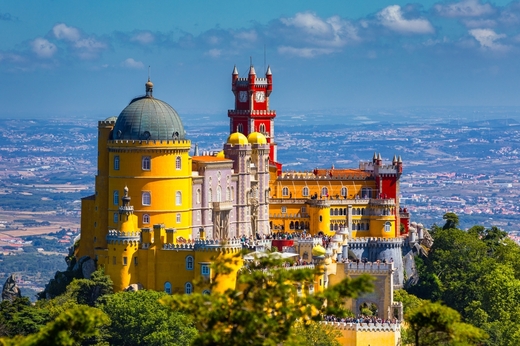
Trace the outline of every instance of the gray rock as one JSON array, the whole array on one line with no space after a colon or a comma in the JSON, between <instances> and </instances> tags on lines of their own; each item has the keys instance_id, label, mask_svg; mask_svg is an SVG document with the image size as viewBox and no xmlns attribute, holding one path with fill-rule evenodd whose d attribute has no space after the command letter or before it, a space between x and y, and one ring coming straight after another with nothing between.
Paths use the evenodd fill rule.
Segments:
<instances>
[{"instance_id":1,"label":"gray rock","mask_svg":"<svg viewBox=\"0 0 520 346\"><path fill-rule=\"evenodd\" d=\"M16 284L15 276L13 273L6 281L3 286L2 295L2 300L7 300L12 301L16 299L21 297L21 292L19 288L18 288Z\"/></svg>"},{"instance_id":2,"label":"gray rock","mask_svg":"<svg viewBox=\"0 0 520 346\"><path fill-rule=\"evenodd\" d=\"M89 259L83 262L81 267L83 278L88 279L90 279L92 274L96 269L95 263L93 259L89 258L87 258Z\"/></svg>"},{"instance_id":3,"label":"gray rock","mask_svg":"<svg viewBox=\"0 0 520 346\"><path fill-rule=\"evenodd\" d=\"M144 289L144 287L139 283L135 284L132 284L125 288L124 291L127 292L133 292Z\"/></svg>"}]
</instances>

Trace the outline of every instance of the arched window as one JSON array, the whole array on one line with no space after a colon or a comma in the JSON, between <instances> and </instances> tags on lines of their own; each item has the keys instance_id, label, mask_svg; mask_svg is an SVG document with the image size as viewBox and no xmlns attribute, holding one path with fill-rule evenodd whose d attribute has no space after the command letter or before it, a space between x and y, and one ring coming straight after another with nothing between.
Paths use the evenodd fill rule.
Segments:
<instances>
[{"instance_id":1,"label":"arched window","mask_svg":"<svg viewBox=\"0 0 520 346\"><path fill-rule=\"evenodd\" d=\"M177 191L176 194L176 205L178 206L182 205L182 193L179 191Z\"/></svg>"},{"instance_id":2,"label":"arched window","mask_svg":"<svg viewBox=\"0 0 520 346\"><path fill-rule=\"evenodd\" d=\"M307 197L305 196L309 196L309 188L307 187L303 187L302 192L302 196Z\"/></svg>"},{"instance_id":3,"label":"arched window","mask_svg":"<svg viewBox=\"0 0 520 346\"><path fill-rule=\"evenodd\" d=\"M217 188L217 191L216 202L221 202L221 198L222 190L220 184Z\"/></svg>"},{"instance_id":4,"label":"arched window","mask_svg":"<svg viewBox=\"0 0 520 346\"><path fill-rule=\"evenodd\" d=\"M119 170L120 166L120 159L118 155L117 155L115 156L114 157L113 163L114 167L114 170Z\"/></svg>"},{"instance_id":5,"label":"arched window","mask_svg":"<svg viewBox=\"0 0 520 346\"><path fill-rule=\"evenodd\" d=\"M334 210L334 215L338 216L336 215L338 215L338 210L336 207Z\"/></svg>"},{"instance_id":6,"label":"arched window","mask_svg":"<svg viewBox=\"0 0 520 346\"><path fill-rule=\"evenodd\" d=\"M114 190L113 193L113 204L115 205L119 205L119 194L118 190Z\"/></svg>"},{"instance_id":7,"label":"arched window","mask_svg":"<svg viewBox=\"0 0 520 346\"><path fill-rule=\"evenodd\" d=\"M150 192L146 191L144 192L142 192L142 205L145 206L150 206L151 204L151 197Z\"/></svg>"},{"instance_id":8,"label":"arched window","mask_svg":"<svg viewBox=\"0 0 520 346\"><path fill-rule=\"evenodd\" d=\"M176 215L176 221L177 223L181 223L181 215L182 214L178 213Z\"/></svg>"},{"instance_id":9,"label":"arched window","mask_svg":"<svg viewBox=\"0 0 520 346\"><path fill-rule=\"evenodd\" d=\"M339 215L342 216L343 214L343 210L341 207L339 210Z\"/></svg>"},{"instance_id":10,"label":"arched window","mask_svg":"<svg viewBox=\"0 0 520 346\"><path fill-rule=\"evenodd\" d=\"M165 282L164 286L164 290L167 294L171 294L172 293L171 284L170 282Z\"/></svg>"},{"instance_id":11,"label":"arched window","mask_svg":"<svg viewBox=\"0 0 520 346\"><path fill-rule=\"evenodd\" d=\"M193 286L190 282L186 282L188 283L185 283L185 293L187 294L191 294L193 291Z\"/></svg>"},{"instance_id":12,"label":"arched window","mask_svg":"<svg viewBox=\"0 0 520 346\"><path fill-rule=\"evenodd\" d=\"M212 194L212 190L211 187L208 191L208 203L211 203L213 198Z\"/></svg>"},{"instance_id":13,"label":"arched window","mask_svg":"<svg viewBox=\"0 0 520 346\"><path fill-rule=\"evenodd\" d=\"M226 192L226 201L231 201L231 192L230 187L227 187Z\"/></svg>"},{"instance_id":14,"label":"arched window","mask_svg":"<svg viewBox=\"0 0 520 346\"><path fill-rule=\"evenodd\" d=\"M142 169L145 170L150 170L151 168L151 160L150 156L143 156L142 159Z\"/></svg>"},{"instance_id":15,"label":"arched window","mask_svg":"<svg viewBox=\"0 0 520 346\"><path fill-rule=\"evenodd\" d=\"M324 197L328 197L328 189L327 187L323 187L322 190L322 196Z\"/></svg>"},{"instance_id":16,"label":"arched window","mask_svg":"<svg viewBox=\"0 0 520 346\"><path fill-rule=\"evenodd\" d=\"M386 232L390 232L391 230L391 224L390 222L386 222L384 226L384 231Z\"/></svg>"},{"instance_id":17,"label":"arched window","mask_svg":"<svg viewBox=\"0 0 520 346\"><path fill-rule=\"evenodd\" d=\"M193 270L194 268L194 260L193 256L187 256L186 259L186 270Z\"/></svg>"},{"instance_id":18,"label":"arched window","mask_svg":"<svg viewBox=\"0 0 520 346\"><path fill-rule=\"evenodd\" d=\"M231 187L231 199L229 200L233 201L234 199L234 189L235 188Z\"/></svg>"},{"instance_id":19,"label":"arched window","mask_svg":"<svg viewBox=\"0 0 520 346\"><path fill-rule=\"evenodd\" d=\"M331 232L332 230L333 232L333 224L330 224L330 228L329 226Z\"/></svg>"},{"instance_id":20,"label":"arched window","mask_svg":"<svg viewBox=\"0 0 520 346\"><path fill-rule=\"evenodd\" d=\"M334 214L334 210L332 207L330 210L330 215L333 216Z\"/></svg>"},{"instance_id":21,"label":"arched window","mask_svg":"<svg viewBox=\"0 0 520 346\"><path fill-rule=\"evenodd\" d=\"M182 166L181 165L181 158L182 157L178 156L176 158L176 170L180 170Z\"/></svg>"},{"instance_id":22,"label":"arched window","mask_svg":"<svg viewBox=\"0 0 520 346\"><path fill-rule=\"evenodd\" d=\"M200 204L201 200L201 190L199 189L197 189L196 194L196 203L199 204Z\"/></svg>"},{"instance_id":23,"label":"arched window","mask_svg":"<svg viewBox=\"0 0 520 346\"><path fill-rule=\"evenodd\" d=\"M237 128L237 132L243 133L243 126L242 124L238 124Z\"/></svg>"},{"instance_id":24,"label":"arched window","mask_svg":"<svg viewBox=\"0 0 520 346\"><path fill-rule=\"evenodd\" d=\"M282 190L282 196L289 196L289 189L287 187L283 187Z\"/></svg>"},{"instance_id":25,"label":"arched window","mask_svg":"<svg viewBox=\"0 0 520 346\"><path fill-rule=\"evenodd\" d=\"M114 223L118 223L119 219L119 216L117 212L113 213L113 221Z\"/></svg>"},{"instance_id":26,"label":"arched window","mask_svg":"<svg viewBox=\"0 0 520 346\"><path fill-rule=\"evenodd\" d=\"M261 123L263 124L260 124L259 128L259 132L263 134L266 132L265 124Z\"/></svg>"},{"instance_id":27,"label":"arched window","mask_svg":"<svg viewBox=\"0 0 520 346\"><path fill-rule=\"evenodd\" d=\"M210 295L210 290L205 290L201 293L204 295Z\"/></svg>"},{"instance_id":28,"label":"arched window","mask_svg":"<svg viewBox=\"0 0 520 346\"><path fill-rule=\"evenodd\" d=\"M291 221L289 227L292 231L294 228L294 223L295 222Z\"/></svg>"},{"instance_id":29,"label":"arched window","mask_svg":"<svg viewBox=\"0 0 520 346\"><path fill-rule=\"evenodd\" d=\"M342 187L341 190L341 196L345 198L347 197L347 195L348 191L346 187Z\"/></svg>"},{"instance_id":30,"label":"arched window","mask_svg":"<svg viewBox=\"0 0 520 346\"><path fill-rule=\"evenodd\" d=\"M143 217L143 224L149 224L150 222L150 215L148 214L144 214Z\"/></svg>"}]
</instances>

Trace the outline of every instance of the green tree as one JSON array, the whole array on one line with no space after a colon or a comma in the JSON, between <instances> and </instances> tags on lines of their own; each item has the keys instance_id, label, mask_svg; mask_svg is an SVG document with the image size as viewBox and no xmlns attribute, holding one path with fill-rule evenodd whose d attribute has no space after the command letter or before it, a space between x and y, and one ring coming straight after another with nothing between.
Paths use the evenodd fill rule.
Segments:
<instances>
[{"instance_id":1,"label":"green tree","mask_svg":"<svg viewBox=\"0 0 520 346\"><path fill-rule=\"evenodd\" d=\"M99 328L108 322L108 318L98 309L85 306L77 306L76 308L66 311L61 314L53 321L44 326L39 332L26 336L16 336L12 338L4 338L0 339L0 345L5 346L43 346L47 345L60 346L69 346L76 345L86 338L94 336L99 334Z\"/></svg>"},{"instance_id":2,"label":"green tree","mask_svg":"<svg viewBox=\"0 0 520 346\"><path fill-rule=\"evenodd\" d=\"M425 302L405 315L405 319L413 336L413 341L415 346L461 345L478 345L483 341L487 339L487 334L478 328L460 321L460 314L455 310L437 303Z\"/></svg>"},{"instance_id":3,"label":"green tree","mask_svg":"<svg viewBox=\"0 0 520 346\"><path fill-rule=\"evenodd\" d=\"M14 300L13 301L5 300L0 303L0 336L26 335L37 332L42 327L50 320L49 311L45 309L38 308L31 305L30 300L26 297L22 297Z\"/></svg>"},{"instance_id":4,"label":"green tree","mask_svg":"<svg viewBox=\"0 0 520 346\"><path fill-rule=\"evenodd\" d=\"M457 228L459 225L459 220L458 215L452 212L448 212L443 215L443 219L445 220L445 224L443 227L444 230L448 229Z\"/></svg>"},{"instance_id":5,"label":"green tree","mask_svg":"<svg viewBox=\"0 0 520 346\"><path fill-rule=\"evenodd\" d=\"M289 342L296 321L300 321L305 328L309 322L321 320L322 314L332 314L343 317L347 312L343 309L343 302L347 298L372 289L372 278L366 275L355 280L347 279L321 292L313 294L299 294L299 287L306 287L315 282L315 276L322 273L308 269L283 269L280 260L264 257L242 269L239 275L236 289L229 289L224 293L177 295L164 297L162 301L173 309L182 311L193 317L199 333L193 344L200 345L277 345ZM214 264L213 268L216 275L213 282L218 282L220 274L229 272L229 265L239 260L235 257L227 262Z\"/></svg>"},{"instance_id":6,"label":"green tree","mask_svg":"<svg viewBox=\"0 0 520 346\"><path fill-rule=\"evenodd\" d=\"M144 290L135 292L121 292L102 297L99 301L98 307L107 314L111 321L110 325L104 327L102 339L107 341L112 345L189 345L194 338L197 332L190 317L182 313L173 311L159 302L167 293Z\"/></svg>"},{"instance_id":7,"label":"green tree","mask_svg":"<svg viewBox=\"0 0 520 346\"><path fill-rule=\"evenodd\" d=\"M297 322L293 325L291 334L287 341L284 345L289 346L293 345L296 346L340 346L338 339L341 335L341 333L336 327L318 322L311 322L306 325Z\"/></svg>"}]
</instances>

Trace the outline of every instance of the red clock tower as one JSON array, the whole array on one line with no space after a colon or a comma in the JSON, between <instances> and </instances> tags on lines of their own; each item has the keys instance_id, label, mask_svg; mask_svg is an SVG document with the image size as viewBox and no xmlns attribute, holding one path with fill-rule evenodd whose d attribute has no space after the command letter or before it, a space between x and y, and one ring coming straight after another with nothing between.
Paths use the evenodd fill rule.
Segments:
<instances>
[{"instance_id":1,"label":"red clock tower","mask_svg":"<svg viewBox=\"0 0 520 346\"><path fill-rule=\"evenodd\" d=\"M255 70L251 64L247 78L240 78L236 66L234 67L232 75L232 90L235 96L235 109L227 111L230 119L230 133L240 132L246 136L253 132L259 132L264 134L270 147L269 159L273 162L277 162L276 144L274 138L274 119L276 116L276 111L270 110L269 103L269 98L272 91L272 75L270 67L268 67L264 78L257 78Z\"/></svg>"}]
</instances>

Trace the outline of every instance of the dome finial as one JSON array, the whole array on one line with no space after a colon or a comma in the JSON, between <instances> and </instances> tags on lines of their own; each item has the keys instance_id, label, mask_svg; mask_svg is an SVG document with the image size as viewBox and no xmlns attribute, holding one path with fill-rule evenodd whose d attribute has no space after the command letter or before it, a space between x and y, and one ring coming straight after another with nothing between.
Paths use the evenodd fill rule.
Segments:
<instances>
[{"instance_id":1,"label":"dome finial","mask_svg":"<svg viewBox=\"0 0 520 346\"><path fill-rule=\"evenodd\" d=\"M148 67L148 80L146 84L145 82L146 92L146 96L149 97L153 97L153 83L151 82L150 75L150 71L151 67L149 65Z\"/></svg>"}]
</instances>

